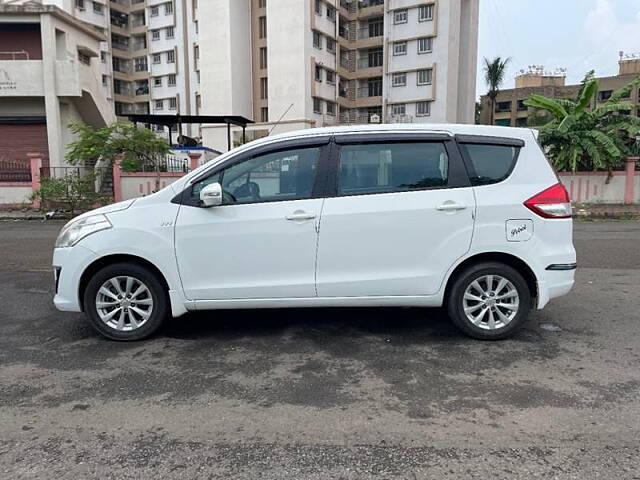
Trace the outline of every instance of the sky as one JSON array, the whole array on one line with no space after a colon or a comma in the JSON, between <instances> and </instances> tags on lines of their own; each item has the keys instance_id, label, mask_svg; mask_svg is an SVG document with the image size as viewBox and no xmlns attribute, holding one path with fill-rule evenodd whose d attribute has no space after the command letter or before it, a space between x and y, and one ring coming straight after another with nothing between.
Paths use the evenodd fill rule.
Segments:
<instances>
[{"instance_id":1,"label":"sky","mask_svg":"<svg viewBox=\"0 0 640 480\"><path fill-rule=\"evenodd\" d=\"M482 68L485 58L510 57L511 61L502 88L514 88L514 76L522 69L526 69L531 65L544 65L546 70L567 68L567 84L579 83L586 72L594 68L597 76L617 75L619 52L640 54L640 0L480 0L479 51L479 63L477 85L477 95L483 95L487 89Z\"/></svg>"}]
</instances>

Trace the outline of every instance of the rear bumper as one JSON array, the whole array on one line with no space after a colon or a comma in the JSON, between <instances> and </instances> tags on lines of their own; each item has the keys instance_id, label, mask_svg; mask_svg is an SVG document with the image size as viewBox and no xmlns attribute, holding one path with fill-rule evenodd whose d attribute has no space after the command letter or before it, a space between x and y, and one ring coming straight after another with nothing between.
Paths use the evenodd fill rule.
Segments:
<instances>
[{"instance_id":1,"label":"rear bumper","mask_svg":"<svg viewBox=\"0 0 640 480\"><path fill-rule=\"evenodd\" d=\"M538 281L538 303L537 308L542 309L552 299L568 294L574 286L575 267L571 269L549 270L545 270L543 278Z\"/></svg>"}]
</instances>

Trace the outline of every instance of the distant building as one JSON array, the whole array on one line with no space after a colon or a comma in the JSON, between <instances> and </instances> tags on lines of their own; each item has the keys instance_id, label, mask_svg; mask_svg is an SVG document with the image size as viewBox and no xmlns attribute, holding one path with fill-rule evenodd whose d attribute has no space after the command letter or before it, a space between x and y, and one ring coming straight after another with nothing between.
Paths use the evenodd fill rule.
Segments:
<instances>
[{"instance_id":1,"label":"distant building","mask_svg":"<svg viewBox=\"0 0 640 480\"><path fill-rule=\"evenodd\" d=\"M64 166L65 145L74 139L66 126L72 122L83 122L96 127L102 127L116 120L101 79L100 44L106 40L102 34L56 7L29 2L23 5L0 4L0 160L17 161L27 161L29 152L38 154L53 167Z\"/></svg>"},{"instance_id":2,"label":"distant building","mask_svg":"<svg viewBox=\"0 0 640 480\"><path fill-rule=\"evenodd\" d=\"M529 124L533 111L523 104L533 94L537 94L552 98L575 98L580 90L580 85L565 85L565 72L545 72L543 67L532 67L527 72L522 72L515 77L516 88L500 90L494 106L494 124L502 126L525 127ZM619 73L615 76L599 78L599 89L596 100L600 104L606 102L614 91L626 85L640 75L640 58L633 56L626 57L621 54L619 62ZM622 99L621 102L629 103L632 113L640 116L640 89L634 89L628 98ZM481 107L480 124L490 124L491 103L488 96L484 95L481 98Z\"/></svg>"},{"instance_id":3,"label":"distant building","mask_svg":"<svg viewBox=\"0 0 640 480\"><path fill-rule=\"evenodd\" d=\"M474 116L478 29L478 0L201 0L198 5L200 18L215 18L210 27L200 29L202 88L202 111L211 114L235 114L254 119L257 123L248 130L250 137L291 130L327 125L388 122L400 123L449 122L472 123ZM226 150L226 126L207 125L203 127L203 144Z\"/></svg>"}]
</instances>

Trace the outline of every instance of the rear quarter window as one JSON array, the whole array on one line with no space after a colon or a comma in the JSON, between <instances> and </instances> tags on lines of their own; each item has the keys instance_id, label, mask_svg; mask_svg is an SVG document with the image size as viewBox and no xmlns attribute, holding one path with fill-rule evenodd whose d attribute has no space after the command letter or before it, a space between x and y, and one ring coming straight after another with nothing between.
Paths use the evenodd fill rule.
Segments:
<instances>
[{"instance_id":1,"label":"rear quarter window","mask_svg":"<svg viewBox=\"0 0 640 480\"><path fill-rule=\"evenodd\" d=\"M467 161L469 169L469 175L470 181L473 186L484 185L498 183L506 179L513 170L519 153L520 147L502 145L480 144L465 143L460 145L461 150Z\"/></svg>"}]
</instances>

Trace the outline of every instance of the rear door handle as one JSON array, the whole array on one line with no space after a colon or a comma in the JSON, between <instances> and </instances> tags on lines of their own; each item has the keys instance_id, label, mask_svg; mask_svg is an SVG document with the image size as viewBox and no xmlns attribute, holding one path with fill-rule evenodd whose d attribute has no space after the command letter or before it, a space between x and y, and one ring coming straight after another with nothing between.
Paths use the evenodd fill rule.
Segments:
<instances>
[{"instance_id":1,"label":"rear door handle","mask_svg":"<svg viewBox=\"0 0 640 480\"><path fill-rule=\"evenodd\" d=\"M316 215L314 214L303 212L297 211L292 214L285 217L287 221L302 221L311 220L316 218Z\"/></svg>"},{"instance_id":2,"label":"rear door handle","mask_svg":"<svg viewBox=\"0 0 640 480\"><path fill-rule=\"evenodd\" d=\"M454 211L463 210L467 208L466 205L459 203L449 201L435 208L439 211L451 212Z\"/></svg>"}]
</instances>

